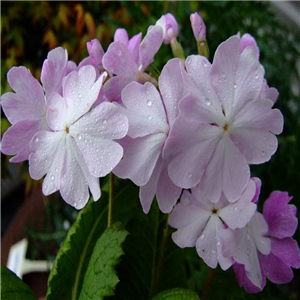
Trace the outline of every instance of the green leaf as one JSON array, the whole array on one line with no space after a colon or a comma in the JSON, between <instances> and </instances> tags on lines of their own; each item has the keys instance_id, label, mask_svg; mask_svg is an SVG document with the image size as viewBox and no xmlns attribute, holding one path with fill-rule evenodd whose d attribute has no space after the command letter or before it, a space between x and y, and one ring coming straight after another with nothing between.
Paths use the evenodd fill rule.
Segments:
<instances>
[{"instance_id":1,"label":"green leaf","mask_svg":"<svg viewBox=\"0 0 300 300\"><path fill-rule=\"evenodd\" d=\"M122 254L124 254L121 245L124 241L128 233L124 228L123 223L116 223L111 227L106 229L102 235L98 240L88 266L84 279L82 288L79 299L84 300L104 299L104 297L114 295L114 290L119 280L116 274L115 267L119 262Z\"/></svg>"},{"instance_id":2,"label":"green leaf","mask_svg":"<svg viewBox=\"0 0 300 300\"><path fill-rule=\"evenodd\" d=\"M11 271L2 265L1 266L1 299L6 300L37 300L37 299L29 287L18 277Z\"/></svg>"},{"instance_id":3,"label":"green leaf","mask_svg":"<svg viewBox=\"0 0 300 300\"><path fill-rule=\"evenodd\" d=\"M123 246L125 255L122 259L121 263L117 266L117 271L120 281L116 289L116 295L111 299L122 300L147 300L160 291L178 287L187 288L183 250L176 246L171 239L170 228L167 233L164 247L162 247L162 243L164 235L164 230L166 222L166 216L159 211L156 201L153 202L151 210L148 214L144 214L138 197L137 188L133 186L130 190L131 197L130 201L125 201L115 202L116 204L114 216L125 224L126 229L130 234L126 239ZM159 264L162 250L165 253L160 267ZM125 220L124 214L132 215Z\"/></svg>"},{"instance_id":4,"label":"green leaf","mask_svg":"<svg viewBox=\"0 0 300 300\"><path fill-rule=\"evenodd\" d=\"M200 300L200 299L197 294L193 291L185 289L179 288L175 288L175 289L164 291L155 296L152 300Z\"/></svg>"},{"instance_id":5,"label":"green leaf","mask_svg":"<svg viewBox=\"0 0 300 300\"><path fill-rule=\"evenodd\" d=\"M79 212L77 219L70 229L67 236L58 253L52 270L49 277L48 282L47 300L68 299L77 300L81 289L83 280L88 264L96 243L99 237L106 228L107 222L107 212L108 194L103 191L101 198L96 202L90 201L85 208Z\"/></svg>"}]
</instances>

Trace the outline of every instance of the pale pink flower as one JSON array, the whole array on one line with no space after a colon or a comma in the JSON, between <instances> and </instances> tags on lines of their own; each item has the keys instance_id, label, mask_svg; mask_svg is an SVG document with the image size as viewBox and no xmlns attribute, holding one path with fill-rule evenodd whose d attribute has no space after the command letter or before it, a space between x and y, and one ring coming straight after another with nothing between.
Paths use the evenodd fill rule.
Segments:
<instances>
[{"instance_id":1,"label":"pale pink flower","mask_svg":"<svg viewBox=\"0 0 300 300\"><path fill-rule=\"evenodd\" d=\"M111 101L121 102L121 91L126 85L134 81L143 82L147 81L150 77L149 75L145 73L146 68L153 62L155 55L162 45L163 37L163 32L160 26L151 26L141 43L141 34L135 35L132 39L128 40L127 32L123 29L116 30L115 41L111 43L103 57L103 65L106 71L112 76L105 84L105 96Z\"/></svg>"},{"instance_id":2,"label":"pale pink flower","mask_svg":"<svg viewBox=\"0 0 300 300\"><path fill-rule=\"evenodd\" d=\"M64 79L63 84L62 96L54 91L48 100L47 111L47 122L52 131L39 131L31 141L32 152L29 158L29 171L32 178L38 180L46 174L43 183L43 192L46 196L58 190L65 201L78 209L83 208L89 199L89 188L95 201L100 197L99 177L107 175L117 164L123 156L123 149L115 140L125 136L128 129L128 120L114 104L105 102L91 109L99 94L105 74L96 81L96 72L94 66L84 66L77 71L73 71Z\"/></svg>"},{"instance_id":3,"label":"pale pink flower","mask_svg":"<svg viewBox=\"0 0 300 300\"><path fill-rule=\"evenodd\" d=\"M39 131L44 130L50 130L46 122L46 109L47 101L52 92L61 93L63 76L64 77L74 68L75 64L68 61L67 51L60 47L49 52L46 60L44 61L41 73L41 78L42 86L32 75L29 70L24 67L14 67L8 72L7 77L9 84L15 93L11 92L5 93L1 98L1 102L2 108L7 118L12 125L4 134L2 139L1 150L5 155L16 155L9 160L12 162L21 162L27 160L31 152L30 145L31 138Z\"/></svg>"},{"instance_id":4,"label":"pale pink flower","mask_svg":"<svg viewBox=\"0 0 300 300\"><path fill-rule=\"evenodd\" d=\"M296 216L296 207L287 203L292 199L286 192L274 191L264 204L263 215L256 212L260 219L252 219L250 223L243 229L239 232L233 231L231 237L231 243L227 245L226 251L234 253L233 257L236 262L233 266L239 285L244 286L245 290L250 293L255 293L261 291L265 286L267 278L274 283L279 284L284 284L290 282L293 278L293 274L291 267L296 268L300 268L300 255L299 248L296 241L292 239L298 224ZM227 238L230 233L227 228L222 237ZM249 233L249 226L253 229ZM248 238L242 239L241 235ZM266 251L268 247L270 250Z\"/></svg>"},{"instance_id":5,"label":"pale pink flower","mask_svg":"<svg viewBox=\"0 0 300 300\"><path fill-rule=\"evenodd\" d=\"M172 126L178 114L178 103L184 96L187 92L184 88L182 80L182 74L184 71L183 62L179 59L171 59L163 69L159 81L160 94L157 90L150 82L144 84L144 85L134 82L128 85L122 92L122 101L125 108L122 111L127 115L129 122L128 136L120 142L124 149L124 157L118 166L114 169L114 173L121 178L130 178L136 185L140 186L140 199L144 212L148 213L155 194L159 205L162 212L170 212L180 194L181 189L174 184L170 179L167 170L167 165L162 156L163 148L169 132L170 127Z\"/></svg>"},{"instance_id":6,"label":"pale pink flower","mask_svg":"<svg viewBox=\"0 0 300 300\"><path fill-rule=\"evenodd\" d=\"M229 202L224 195L215 203L211 202L202 192L198 185L191 189L191 193L188 191L184 191L179 204L176 205L169 219L169 224L174 228L178 229L172 236L173 241L181 248L195 246L199 256L204 260L206 264L212 268L216 268L219 262L222 269L226 270L232 265L232 261L231 257L225 257L222 250L224 246L228 241L222 238L222 233L227 226L232 229L243 228L249 221L253 215L256 209L256 205L252 201L256 193L256 183L252 180L250 180L239 200L233 203Z\"/></svg>"},{"instance_id":7,"label":"pale pink flower","mask_svg":"<svg viewBox=\"0 0 300 300\"><path fill-rule=\"evenodd\" d=\"M264 93L264 69L257 59L254 47L247 47L240 54L240 37L233 36L221 44L217 50L212 64L204 57L199 55L189 56L186 61L187 74L183 77L187 88L190 92L190 96L185 97L179 104L180 113L171 130L164 151L164 158L169 161L168 171L171 179L177 185L183 188L189 188L199 184L205 194L215 201L219 199L223 191L229 201L236 201L244 190L250 177L249 164L260 164L268 161L275 152L278 144L275 134L281 133L283 126L283 118L280 111L272 108L274 101L264 97L269 93Z\"/></svg>"}]
</instances>

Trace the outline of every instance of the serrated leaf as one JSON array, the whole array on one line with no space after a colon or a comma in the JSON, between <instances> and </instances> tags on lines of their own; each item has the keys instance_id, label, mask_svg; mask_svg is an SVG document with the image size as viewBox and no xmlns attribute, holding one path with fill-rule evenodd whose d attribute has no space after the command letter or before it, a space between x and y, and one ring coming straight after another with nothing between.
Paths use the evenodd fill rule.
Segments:
<instances>
[{"instance_id":1,"label":"serrated leaf","mask_svg":"<svg viewBox=\"0 0 300 300\"><path fill-rule=\"evenodd\" d=\"M18 277L11 271L2 265L1 266L1 299L6 300L37 300L37 298L33 293L29 287Z\"/></svg>"},{"instance_id":2,"label":"serrated leaf","mask_svg":"<svg viewBox=\"0 0 300 300\"><path fill-rule=\"evenodd\" d=\"M79 212L77 219L70 229L67 236L58 253L52 270L49 277L48 281L47 300L68 299L78 299L85 273L96 243L99 237L103 232L107 225L107 212L108 194L103 192L100 200L96 202L90 201L85 208Z\"/></svg>"},{"instance_id":3,"label":"serrated leaf","mask_svg":"<svg viewBox=\"0 0 300 300\"><path fill-rule=\"evenodd\" d=\"M179 288L175 288L175 289L164 291L155 296L152 300L200 300L200 299L197 294L193 291L186 289Z\"/></svg>"},{"instance_id":4,"label":"serrated leaf","mask_svg":"<svg viewBox=\"0 0 300 300\"><path fill-rule=\"evenodd\" d=\"M114 268L119 262L122 254L124 254L123 250L121 246L128 234L121 223L116 223L111 227L106 229L97 242L88 266L84 279L82 288L79 299L82 300L95 300L93 299L102 300L106 296L114 295L114 291L115 287L119 281Z\"/></svg>"}]
</instances>

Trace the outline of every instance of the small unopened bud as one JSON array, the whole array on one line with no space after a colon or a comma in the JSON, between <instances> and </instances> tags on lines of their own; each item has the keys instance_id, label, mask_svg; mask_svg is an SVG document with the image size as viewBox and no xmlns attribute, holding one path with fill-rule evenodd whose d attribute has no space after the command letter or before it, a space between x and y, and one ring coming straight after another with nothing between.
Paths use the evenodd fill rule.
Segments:
<instances>
[{"instance_id":1,"label":"small unopened bud","mask_svg":"<svg viewBox=\"0 0 300 300\"><path fill-rule=\"evenodd\" d=\"M199 54L209 58L209 50L208 45L206 39L206 26L203 20L197 12L196 12L192 14L191 13L190 18L191 24L194 36L197 42L198 52Z\"/></svg>"},{"instance_id":2,"label":"small unopened bud","mask_svg":"<svg viewBox=\"0 0 300 300\"><path fill-rule=\"evenodd\" d=\"M172 14L168 13L164 15L156 22L156 25L158 25L162 27L164 36L163 43L168 44L170 44L172 39L177 37L179 33L178 24L175 18Z\"/></svg>"},{"instance_id":3,"label":"small unopened bud","mask_svg":"<svg viewBox=\"0 0 300 300\"><path fill-rule=\"evenodd\" d=\"M196 12L192 14L191 13L190 18L193 33L197 42L204 42L206 39L206 28L205 24L203 20L197 12Z\"/></svg>"}]
</instances>

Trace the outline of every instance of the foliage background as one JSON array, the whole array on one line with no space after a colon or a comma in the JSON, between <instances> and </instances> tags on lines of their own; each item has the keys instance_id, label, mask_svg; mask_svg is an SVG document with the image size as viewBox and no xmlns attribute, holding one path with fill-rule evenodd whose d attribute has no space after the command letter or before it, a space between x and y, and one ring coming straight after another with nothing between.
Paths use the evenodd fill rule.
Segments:
<instances>
[{"instance_id":1,"label":"foliage background","mask_svg":"<svg viewBox=\"0 0 300 300\"><path fill-rule=\"evenodd\" d=\"M171 1L142 2L136 1L88 1L84 2L68 1L34 1L6 2L1 1L1 94L10 90L6 77L7 71L13 66L23 65L30 69L36 78L40 78L40 69L48 51L57 46L62 46L68 50L69 58L77 63L87 55L86 42L98 37L105 51L113 38L114 31L119 27L127 28L130 37L140 31L144 36L149 25L154 24L163 13L170 12L174 15L180 25L180 33L178 39L182 44L186 55L196 53L196 46L190 25L189 14L195 11L200 12L207 26L207 38L212 60L213 54L220 43L238 31L242 34L247 32L255 37L260 49L260 60L265 68L268 84L277 88L281 94L275 105L282 111L285 121L284 131L279 137L279 149L268 163L252 167L252 174L261 178L263 183L260 199L262 203L273 190L283 190L294 196L292 203L298 207L298 218L300 205L300 176L299 172L300 160L300 94L299 81L300 77L299 32L290 28L286 28L274 17L268 2L233 1L201 1L195 2L181 1L177 2ZM47 203L49 219L53 226L45 226L45 235L50 230L54 232L63 232L63 223L66 218L70 223L76 216L73 210L59 200ZM300 299L300 270L294 270L295 278L291 284L280 286L275 286L269 282L266 290L260 297L275 299ZM202 288L200 282L207 273L200 271L203 267L194 252L188 252L189 262L197 271L191 276L189 284L197 290ZM230 286L235 284L233 274L229 272L230 276L217 276L213 284L221 294ZM159 70L173 56L167 44L163 46L156 57L155 65ZM26 163L19 167L28 191L41 182L33 183L29 178ZM1 154L2 176L5 177L9 159ZM10 126L2 113L1 122L1 134ZM31 227L27 234L34 240L40 237ZM65 236L58 234L55 240L57 247ZM299 242L300 236L299 228L294 238ZM45 255L54 258L46 251ZM54 198L59 198L57 194Z\"/></svg>"}]
</instances>

